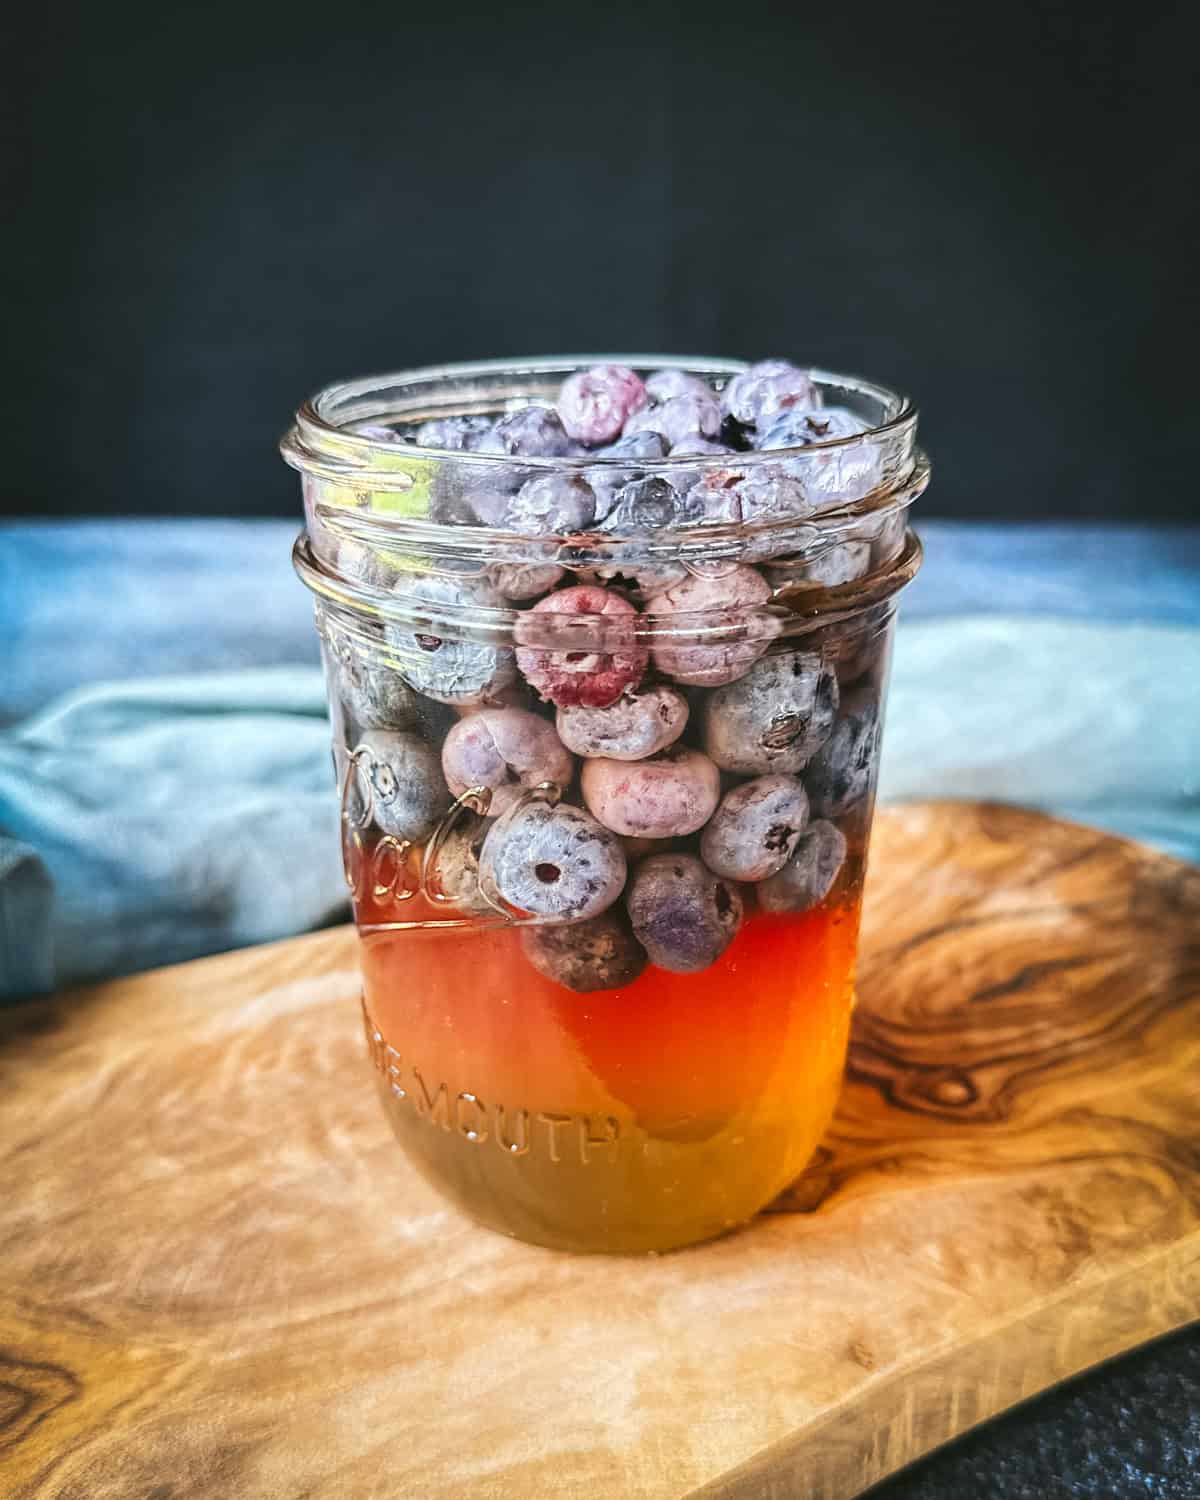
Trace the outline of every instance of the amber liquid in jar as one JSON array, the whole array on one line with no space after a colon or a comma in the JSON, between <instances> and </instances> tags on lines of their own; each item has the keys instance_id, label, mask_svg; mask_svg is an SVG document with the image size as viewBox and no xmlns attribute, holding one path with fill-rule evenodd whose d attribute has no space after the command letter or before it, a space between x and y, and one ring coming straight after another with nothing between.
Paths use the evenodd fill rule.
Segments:
<instances>
[{"instance_id":1,"label":"amber liquid in jar","mask_svg":"<svg viewBox=\"0 0 1200 1500\"><path fill-rule=\"evenodd\" d=\"M831 1119L840 1085L850 1016L861 891L862 850L854 848L830 897L810 912L776 915L749 908L739 933L719 960L700 974L677 975L650 967L624 988L579 995L542 976L523 959L518 928L442 925L420 896L404 904L402 931L382 925L398 915L392 903L365 893L355 909L361 932L367 1046L391 1127L413 1164L465 1212L491 1228L549 1246L577 1251L647 1252L717 1236L745 1221L803 1170Z\"/></svg>"}]
</instances>

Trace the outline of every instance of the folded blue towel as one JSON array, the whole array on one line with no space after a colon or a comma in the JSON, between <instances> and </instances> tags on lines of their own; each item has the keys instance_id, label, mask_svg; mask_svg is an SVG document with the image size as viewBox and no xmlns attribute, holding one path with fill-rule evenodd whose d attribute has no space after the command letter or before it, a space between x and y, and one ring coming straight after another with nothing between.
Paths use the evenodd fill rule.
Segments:
<instances>
[{"instance_id":1,"label":"folded blue towel","mask_svg":"<svg viewBox=\"0 0 1200 1500\"><path fill-rule=\"evenodd\" d=\"M118 684L80 691L0 736L0 994L12 997L290 935L327 923L344 911L347 894L339 863L338 818L320 671L302 667L250 670Z\"/></svg>"},{"instance_id":2,"label":"folded blue towel","mask_svg":"<svg viewBox=\"0 0 1200 1500\"><path fill-rule=\"evenodd\" d=\"M166 678L85 690L0 736L0 995L9 997L305 931L343 913L346 894L339 867L338 824L321 679L317 669L297 667ZM890 799L942 796L1010 799L1155 842L1185 857L1200 858L1200 672L1200 631L995 616L908 623L898 635L880 792Z\"/></svg>"}]
</instances>

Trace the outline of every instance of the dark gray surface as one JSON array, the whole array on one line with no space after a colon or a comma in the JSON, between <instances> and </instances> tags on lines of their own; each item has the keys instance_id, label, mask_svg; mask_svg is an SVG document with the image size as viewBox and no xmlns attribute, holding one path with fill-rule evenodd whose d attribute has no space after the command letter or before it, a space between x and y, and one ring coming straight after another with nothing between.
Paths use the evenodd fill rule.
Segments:
<instances>
[{"instance_id":1,"label":"dark gray surface","mask_svg":"<svg viewBox=\"0 0 1200 1500\"><path fill-rule=\"evenodd\" d=\"M1111 1363L980 1428L869 1492L872 1500L1079 1500L1193 1500L1200 1495L1200 1330L1193 1328Z\"/></svg>"},{"instance_id":2,"label":"dark gray surface","mask_svg":"<svg viewBox=\"0 0 1200 1500\"><path fill-rule=\"evenodd\" d=\"M5 478L11 499L44 513L292 514L294 483L274 454L274 439L301 397L330 380L417 364L521 354L633 349L754 358L778 354L865 374L914 393L939 474L924 509L957 517L1186 519L1195 515L1192 340L1183 324L1193 303L1196 6L1150 0L1132 11L1087 0L770 5L644 0L638 6L316 4L100 5L8 6L18 34L5 49L5 97L18 150L4 244L28 290L10 298Z\"/></svg>"}]
</instances>

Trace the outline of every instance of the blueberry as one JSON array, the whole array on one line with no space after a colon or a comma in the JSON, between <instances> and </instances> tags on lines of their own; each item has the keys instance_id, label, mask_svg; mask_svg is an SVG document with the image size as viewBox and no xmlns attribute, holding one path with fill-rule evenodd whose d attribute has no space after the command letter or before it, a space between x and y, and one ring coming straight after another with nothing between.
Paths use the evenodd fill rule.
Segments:
<instances>
[{"instance_id":1,"label":"blueberry","mask_svg":"<svg viewBox=\"0 0 1200 1500\"><path fill-rule=\"evenodd\" d=\"M529 789L548 782L564 790L574 775L574 758L561 742L552 725L538 715L519 708L487 708L461 719L447 734L442 750L442 769L451 792L457 796L474 787L486 787L492 792L487 812L492 816L502 815Z\"/></svg>"},{"instance_id":2,"label":"blueberry","mask_svg":"<svg viewBox=\"0 0 1200 1500\"><path fill-rule=\"evenodd\" d=\"M369 794L370 818L381 832L416 843L424 842L433 832L450 803L437 752L416 733L377 729L363 733L354 752L359 795Z\"/></svg>"},{"instance_id":3,"label":"blueberry","mask_svg":"<svg viewBox=\"0 0 1200 1500\"><path fill-rule=\"evenodd\" d=\"M595 497L591 486L579 476L562 473L538 474L524 483L506 507L500 524L506 529L526 535L542 537L587 530L592 524L595 516Z\"/></svg>"},{"instance_id":4,"label":"blueberry","mask_svg":"<svg viewBox=\"0 0 1200 1500\"><path fill-rule=\"evenodd\" d=\"M701 377L683 370L667 368L654 372L645 381L646 392L655 403L662 403L680 396L689 395L703 399L713 399L712 387Z\"/></svg>"},{"instance_id":5,"label":"blueberry","mask_svg":"<svg viewBox=\"0 0 1200 1500\"><path fill-rule=\"evenodd\" d=\"M833 545L799 565L799 576L808 582L826 587L839 586L866 576L871 566L871 544L864 541L851 541Z\"/></svg>"},{"instance_id":6,"label":"blueberry","mask_svg":"<svg viewBox=\"0 0 1200 1500\"><path fill-rule=\"evenodd\" d=\"M364 583L369 587L386 590L392 588L399 576L398 570L382 555L369 546L350 539L343 539L337 544L336 559L336 571L352 582Z\"/></svg>"},{"instance_id":7,"label":"blueberry","mask_svg":"<svg viewBox=\"0 0 1200 1500\"><path fill-rule=\"evenodd\" d=\"M740 680L714 690L703 703L703 740L707 753L721 769L746 775L775 771L794 773L802 769L831 734L839 699L837 678L820 654L795 650L762 658Z\"/></svg>"},{"instance_id":8,"label":"blueberry","mask_svg":"<svg viewBox=\"0 0 1200 1500\"><path fill-rule=\"evenodd\" d=\"M691 392L675 396L658 405L640 410L627 421L625 428L626 435L643 431L659 433L671 447L691 440L715 438L721 430L722 414L719 402L713 393L706 391L702 394Z\"/></svg>"},{"instance_id":9,"label":"blueberry","mask_svg":"<svg viewBox=\"0 0 1200 1500\"><path fill-rule=\"evenodd\" d=\"M638 430L621 437L612 443L598 449L596 456L611 458L624 458L646 461L662 460L668 453L668 445L661 433L649 430Z\"/></svg>"},{"instance_id":10,"label":"blueberry","mask_svg":"<svg viewBox=\"0 0 1200 1500\"><path fill-rule=\"evenodd\" d=\"M612 590L592 585L578 585L551 593L518 618L515 631L518 642L517 663L525 677L544 699L561 706L605 707L615 702L624 691L640 680L648 660L648 650L637 638L637 611L631 603Z\"/></svg>"},{"instance_id":11,"label":"blueberry","mask_svg":"<svg viewBox=\"0 0 1200 1500\"><path fill-rule=\"evenodd\" d=\"M803 523L816 511L800 482L777 468L757 466L747 471L724 469L706 474L691 495L703 509L708 520L737 524L753 530L744 538L742 556L749 562L761 562L784 553L796 551L813 530Z\"/></svg>"},{"instance_id":12,"label":"blueberry","mask_svg":"<svg viewBox=\"0 0 1200 1500\"><path fill-rule=\"evenodd\" d=\"M427 420L419 425L415 433L416 444L427 448L454 451L474 451L492 428L492 421L485 415L460 415Z\"/></svg>"},{"instance_id":13,"label":"blueberry","mask_svg":"<svg viewBox=\"0 0 1200 1500\"><path fill-rule=\"evenodd\" d=\"M774 773L742 783L728 792L702 833L700 850L705 863L717 874L734 881L759 882L776 873L787 863L808 820L808 799L803 785L797 778Z\"/></svg>"},{"instance_id":14,"label":"blueberry","mask_svg":"<svg viewBox=\"0 0 1200 1500\"><path fill-rule=\"evenodd\" d=\"M820 406L820 395L809 376L787 361L773 359L755 363L731 379L725 388L722 397L722 409L742 425L761 427L777 415L795 408L805 409Z\"/></svg>"},{"instance_id":15,"label":"blueberry","mask_svg":"<svg viewBox=\"0 0 1200 1500\"><path fill-rule=\"evenodd\" d=\"M756 446L763 451L805 446L854 436L866 431L866 424L853 413L843 408L827 407L815 410L794 410L784 412L768 427L762 431Z\"/></svg>"},{"instance_id":16,"label":"blueberry","mask_svg":"<svg viewBox=\"0 0 1200 1500\"><path fill-rule=\"evenodd\" d=\"M709 967L721 956L741 926L743 907L738 888L712 873L697 857L688 854L668 853L648 857L637 865L630 879L626 903L634 933L655 966L673 973L694 973Z\"/></svg>"},{"instance_id":17,"label":"blueberry","mask_svg":"<svg viewBox=\"0 0 1200 1500\"><path fill-rule=\"evenodd\" d=\"M762 575L747 566L731 565L720 576L690 576L648 601L646 614L653 619L656 632L652 653L657 670L679 682L699 686L716 686L732 682L749 670L779 631L779 621L764 611L772 592Z\"/></svg>"},{"instance_id":18,"label":"blueberry","mask_svg":"<svg viewBox=\"0 0 1200 1500\"><path fill-rule=\"evenodd\" d=\"M677 744L651 758L631 762L597 757L584 761L581 778L583 798L590 811L606 827L622 835L641 838L682 837L701 829L716 808L720 794L720 776L714 763L699 751Z\"/></svg>"},{"instance_id":19,"label":"blueberry","mask_svg":"<svg viewBox=\"0 0 1200 1500\"><path fill-rule=\"evenodd\" d=\"M635 535L674 528L693 523L701 518L702 512L696 503L661 477L654 476L625 483L613 495L611 505L604 517L604 529L615 534Z\"/></svg>"},{"instance_id":20,"label":"blueberry","mask_svg":"<svg viewBox=\"0 0 1200 1500\"><path fill-rule=\"evenodd\" d=\"M418 696L394 668L372 663L351 652L339 661L336 679L345 708L358 729L403 729L412 727L419 718Z\"/></svg>"},{"instance_id":21,"label":"blueberry","mask_svg":"<svg viewBox=\"0 0 1200 1500\"><path fill-rule=\"evenodd\" d=\"M465 912L479 915L493 911L479 888L479 858L490 824L480 818L474 821L474 826L459 826L451 829L438 846L434 860L426 863L423 878L426 885Z\"/></svg>"},{"instance_id":22,"label":"blueberry","mask_svg":"<svg viewBox=\"0 0 1200 1500\"><path fill-rule=\"evenodd\" d=\"M454 637L470 627L474 608L504 608L504 599L483 579L466 580L436 573L406 579L403 598L406 604L428 603L443 608L453 624L434 621L416 627L389 625L385 631L389 644L398 656L403 676L419 693L448 704L482 704L513 680L515 672L512 652L508 649Z\"/></svg>"},{"instance_id":23,"label":"blueberry","mask_svg":"<svg viewBox=\"0 0 1200 1500\"><path fill-rule=\"evenodd\" d=\"M662 592L689 575L687 569L681 564L660 561L644 564L634 559L574 569L580 583L599 584L610 587L634 598L646 599Z\"/></svg>"},{"instance_id":24,"label":"blueberry","mask_svg":"<svg viewBox=\"0 0 1200 1500\"><path fill-rule=\"evenodd\" d=\"M393 444L405 444L408 440L406 436L400 433L394 428L383 424L367 422L353 425L349 430L357 435L365 437L372 441Z\"/></svg>"},{"instance_id":25,"label":"blueberry","mask_svg":"<svg viewBox=\"0 0 1200 1500\"><path fill-rule=\"evenodd\" d=\"M557 714L558 735L565 746L581 756L598 756L617 761L640 760L657 753L675 742L683 732L689 716L689 704L682 694L666 684L626 691L615 703L605 708L561 707Z\"/></svg>"},{"instance_id":26,"label":"blueberry","mask_svg":"<svg viewBox=\"0 0 1200 1500\"><path fill-rule=\"evenodd\" d=\"M811 823L800 837L789 861L782 869L755 887L761 908L770 912L802 912L819 905L830 892L841 870L847 851L847 840L834 824L824 820Z\"/></svg>"},{"instance_id":27,"label":"blueberry","mask_svg":"<svg viewBox=\"0 0 1200 1500\"><path fill-rule=\"evenodd\" d=\"M522 928L521 943L529 962L545 977L575 992L582 993L621 988L637 979L646 966L646 953L634 937L625 915L615 909L584 921L566 925L558 924L535 925Z\"/></svg>"},{"instance_id":28,"label":"blueberry","mask_svg":"<svg viewBox=\"0 0 1200 1500\"><path fill-rule=\"evenodd\" d=\"M539 597L553 589L564 577L564 569L553 564L519 563L495 563L487 568L487 577L496 590L507 599L522 601Z\"/></svg>"},{"instance_id":29,"label":"blueberry","mask_svg":"<svg viewBox=\"0 0 1200 1500\"><path fill-rule=\"evenodd\" d=\"M571 437L592 446L607 443L619 435L628 417L646 404L647 396L643 382L630 368L618 365L601 365L572 375L563 382L558 395L557 408L563 427Z\"/></svg>"},{"instance_id":30,"label":"blueberry","mask_svg":"<svg viewBox=\"0 0 1200 1500\"><path fill-rule=\"evenodd\" d=\"M881 727L876 699L870 689L861 689L847 696L828 738L813 757L805 771L805 782L814 814L824 818L839 818L867 794L875 771Z\"/></svg>"},{"instance_id":31,"label":"blueberry","mask_svg":"<svg viewBox=\"0 0 1200 1500\"><path fill-rule=\"evenodd\" d=\"M725 443L696 436L682 438L670 448L669 456L673 458L684 456L724 456L731 455L736 451Z\"/></svg>"},{"instance_id":32,"label":"blueberry","mask_svg":"<svg viewBox=\"0 0 1200 1500\"><path fill-rule=\"evenodd\" d=\"M530 405L519 409L497 420L490 432L483 437L476 446L476 452L516 456L558 458L570 455L572 444L556 412L550 408Z\"/></svg>"},{"instance_id":33,"label":"blueberry","mask_svg":"<svg viewBox=\"0 0 1200 1500\"><path fill-rule=\"evenodd\" d=\"M480 856L481 887L524 914L566 922L581 921L605 910L619 897L626 878L626 857L618 839L580 808L537 801L516 808L508 815L497 820L488 834Z\"/></svg>"}]
</instances>

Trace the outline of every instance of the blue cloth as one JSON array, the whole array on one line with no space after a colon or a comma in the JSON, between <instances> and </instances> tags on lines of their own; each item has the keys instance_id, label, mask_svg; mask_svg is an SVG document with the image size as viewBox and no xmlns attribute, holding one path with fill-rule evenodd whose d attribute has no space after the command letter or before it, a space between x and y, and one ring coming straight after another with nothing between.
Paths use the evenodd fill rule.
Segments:
<instances>
[{"instance_id":1,"label":"blue cloth","mask_svg":"<svg viewBox=\"0 0 1200 1500\"><path fill-rule=\"evenodd\" d=\"M0 526L0 851L0 997L10 997L303 931L344 913L327 727L308 598L291 573L289 522L103 522ZM1200 858L1200 529L977 526L928 522L926 565L902 603L881 782L884 797L954 796L1007 798L1149 840L1187 857Z\"/></svg>"}]
</instances>

